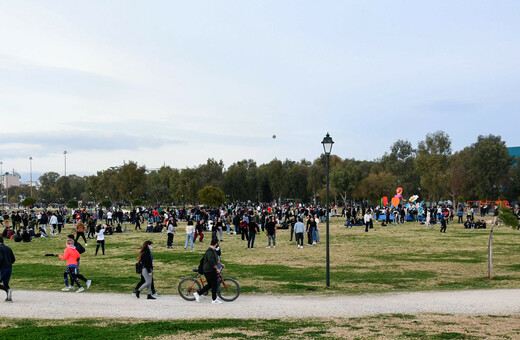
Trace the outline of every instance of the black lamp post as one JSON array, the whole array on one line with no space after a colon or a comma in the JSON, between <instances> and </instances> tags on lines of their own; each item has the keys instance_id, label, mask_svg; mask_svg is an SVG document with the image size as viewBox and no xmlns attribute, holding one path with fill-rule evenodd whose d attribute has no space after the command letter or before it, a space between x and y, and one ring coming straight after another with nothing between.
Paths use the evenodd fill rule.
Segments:
<instances>
[{"instance_id":1,"label":"black lamp post","mask_svg":"<svg viewBox=\"0 0 520 340\"><path fill-rule=\"evenodd\" d=\"M329 241L329 162L332 146L334 143L328 132L322 142L323 147L326 158L326 218L326 286L330 288L330 262Z\"/></svg>"}]
</instances>

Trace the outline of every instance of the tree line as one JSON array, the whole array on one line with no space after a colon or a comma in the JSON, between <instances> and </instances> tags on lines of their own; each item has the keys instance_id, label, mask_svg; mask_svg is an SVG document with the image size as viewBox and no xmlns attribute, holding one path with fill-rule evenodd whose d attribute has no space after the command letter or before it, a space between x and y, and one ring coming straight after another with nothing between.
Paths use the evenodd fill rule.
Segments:
<instances>
[{"instance_id":1,"label":"tree line","mask_svg":"<svg viewBox=\"0 0 520 340\"><path fill-rule=\"evenodd\" d=\"M33 192L33 196L39 203L59 203L74 199L90 202L100 202L104 200L121 203L166 204L189 204L204 203L208 192L219 200L264 202L293 200L299 202L318 202L326 198L326 156L322 155L313 161L275 160L259 165L252 159L238 161L226 168L221 160L208 159L206 163L198 166L178 169L167 166L151 171L131 161L123 165L99 171L94 175L81 177L76 175L62 176L54 172L48 172L39 177L40 189ZM349 200L369 200L376 203L384 196L393 197L397 186L404 188L405 196L419 195L421 200L435 201L448 200L454 201L507 199L516 201L520 195L520 170L518 161L510 156L504 142L499 135L479 136L476 142L458 152L452 152L450 136L442 131L428 134L415 148L408 140L397 140L381 158L371 161L363 161L330 155L330 199L338 203ZM18 188L17 196L28 196L27 188ZM201 191L205 188L216 188L216 192Z\"/></svg>"}]
</instances>

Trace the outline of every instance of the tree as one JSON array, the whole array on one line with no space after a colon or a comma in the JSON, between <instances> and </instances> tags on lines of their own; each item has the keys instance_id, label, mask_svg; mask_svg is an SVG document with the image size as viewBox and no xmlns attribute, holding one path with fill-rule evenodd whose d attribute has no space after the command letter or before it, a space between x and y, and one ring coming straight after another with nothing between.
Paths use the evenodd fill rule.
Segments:
<instances>
[{"instance_id":1,"label":"tree","mask_svg":"<svg viewBox=\"0 0 520 340\"><path fill-rule=\"evenodd\" d=\"M280 160L275 159L267 164L269 186L275 199L277 199L280 206L283 194L287 192L287 169Z\"/></svg>"},{"instance_id":2,"label":"tree","mask_svg":"<svg viewBox=\"0 0 520 340\"><path fill-rule=\"evenodd\" d=\"M38 180L40 183L40 188L39 193L41 201L48 203L56 201L55 189L54 189L56 182L60 176L57 172L47 172L40 176Z\"/></svg>"},{"instance_id":3,"label":"tree","mask_svg":"<svg viewBox=\"0 0 520 340\"><path fill-rule=\"evenodd\" d=\"M420 185L420 177L416 170L415 160L417 151L413 148L411 143L406 140L398 140L391 146L389 154L385 153L381 160L381 164L384 170L393 174L397 180L397 184L409 192L413 194L417 193Z\"/></svg>"},{"instance_id":4,"label":"tree","mask_svg":"<svg viewBox=\"0 0 520 340\"><path fill-rule=\"evenodd\" d=\"M356 187L361 178L361 170L359 166L359 162L352 159L345 159L342 163L338 164L333 170L330 175L330 184L342 198L345 203L347 200L347 195L352 195L352 192Z\"/></svg>"},{"instance_id":5,"label":"tree","mask_svg":"<svg viewBox=\"0 0 520 340\"><path fill-rule=\"evenodd\" d=\"M507 148L504 141L502 141L500 136L489 135L485 136L478 136L477 142L471 145L471 168L470 172L472 176L477 196L483 199L497 199L504 190L504 186L507 180L509 170L514 162L513 157L509 156Z\"/></svg>"},{"instance_id":6,"label":"tree","mask_svg":"<svg viewBox=\"0 0 520 340\"><path fill-rule=\"evenodd\" d=\"M100 203L101 206L107 208L105 209L109 209L112 205L112 202L110 200L106 199L104 200Z\"/></svg>"},{"instance_id":7,"label":"tree","mask_svg":"<svg viewBox=\"0 0 520 340\"><path fill-rule=\"evenodd\" d=\"M73 197L72 191L71 189L70 180L69 176L61 176L56 182L54 189L56 197L60 200L67 201Z\"/></svg>"},{"instance_id":8,"label":"tree","mask_svg":"<svg viewBox=\"0 0 520 340\"><path fill-rule=\"evenodd\" d=\"M143 166L139 166L136 162L130 161L120 168L116 176L117 188L122 198L128 202L129 202L135 197L140 197L144 195L146 191L146 168Z\"/></svg>"},{"instance_id":9,"label":"tree","mask_svg":"<svg viewBox=\"0 0 520 340\"><path fill-rule=\"evenodd\" d=\"M227 170L224 175L222 183L223 187L225 191L230 197L232 201L238 200L240 201L244 201L251 198L248 194L248 185L247 181L248 173L247 169L244 163L238 162L231 165Z\"/></svg>"},{"instance_id":10,"label":"tree","mask_svg":"<svg viewBox=\"0 0 520 340\"><path fill-rule=\"evenodd\" d=\"M354 190L353 193L355 198L360 199L368 199L374 202L379 202L382 197L394 192L397 184L397 180L395 176L390 173L383 172L378 174L371 173L368 177L362 179Z\"/></svg>"},{"instance_id":11,"label":"tree","mask_svg":"<svg viewBox=\"0 0 520 340\"><path fill-rule=\"evenodd\" d=\"M226 198L224 193L220 188L208 185L209 186L206 186L202 189L198 191L198 196L201 202L210 206L218 206L224 203Z\"/></svg>"},{"instance_id":12,"label":"tree","mask_svg":"<svg viewBox=\"0 0 520 340\"><path fill-rule=\"evenodd\" d=\"M420 175L420 179L421 189L425 190L430 198L436 201L440 200L447 190L449 161L451 154L451 141L449 136L443 131L427 134L425 141L419 142L417 153L417 157L415 161L417 169ZM422 192L419 195L425 196Z\"/></svg>"},{"instance_id":13,"label":"tree","mask_svg":"<svg viewBox=\"0 0 520 340\"><path fill-rule=\"evenodd\" d=\"M74 199L72 199L68 201L67 206L70 209L74 209L78 208L78 201Z\"/></svg>"},{"instance_id":14,"label":"tree","mask_svg":"<svg viewBox=\"0 0 520 340\"><path fill-rule=\"evenodd\" d=\"M22 206L27 207L33 206L36 202L36 199L35 199L31 197L26 197L21 203Z\"/></svg>"},{"instance_id":15,"label":"tree","mask_svg":"<svg viewBox=\"0 0 520 340\"><path fill-rule=\"evenodd\" d=\"M197 170L192 168L186 168L181 170L179 178L179 184L177 190L176 196L180 197L184 196L184 202L190 202L194 203L198 201L198 197L197 195L199 190L201 189L199 181L198 174Z\"/></svg>"}]
</instances>

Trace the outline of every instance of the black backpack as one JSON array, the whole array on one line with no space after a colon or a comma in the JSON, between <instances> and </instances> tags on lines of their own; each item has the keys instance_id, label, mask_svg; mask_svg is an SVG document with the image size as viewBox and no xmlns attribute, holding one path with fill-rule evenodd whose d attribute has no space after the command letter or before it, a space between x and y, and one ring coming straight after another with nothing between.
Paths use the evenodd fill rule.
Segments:
<instances>
[{"instance_id":1,"label":"black backpack","mask_svg":"<svg viewBox=\"0 0 520 340\"><path fill-rule=\"evenodd\" d=\"M203 267L206 261L205 261L207 250L202 257L199 263L198 269L198 273L201 274L203 274Z\"/></svg>"},{"instance_id":2,"label":"black backpack","mask_svg":"<svg viewBox=\"0 0 520 340\"><path fill-rule=\"evenodd\" d=\"M80 254L81 254L85 252L85 249L80 243L76 243L75 245L76 249L79 253Z\"/></svg>"}]
</instances>

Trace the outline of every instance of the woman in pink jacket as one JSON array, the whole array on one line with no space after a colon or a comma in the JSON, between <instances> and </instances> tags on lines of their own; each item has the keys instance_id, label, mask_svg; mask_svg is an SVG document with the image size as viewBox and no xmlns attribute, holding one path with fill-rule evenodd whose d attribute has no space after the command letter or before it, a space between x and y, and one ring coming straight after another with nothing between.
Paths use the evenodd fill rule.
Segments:
<instances>
[{"instance_id":1,"label":"woman in pink jacket","mask_svg":"<svg viewBox=\"0 0 520 340\"><path fill-rule=\"evenodd\" d=\"M78 259L80 258L80 254L76 249L74 245L74 241L71 239L67 239L66 243L66 247L63 254L58 254L59 258L67 261L67 269L72 280L77 284L79 288L76 292L79 293L85 290L80 283L76 275L76 271L78 264ZM65 286L61 291L67 291L71 289L68 284L68 280L65 274Z\"/></svg>"}]
</instances>

